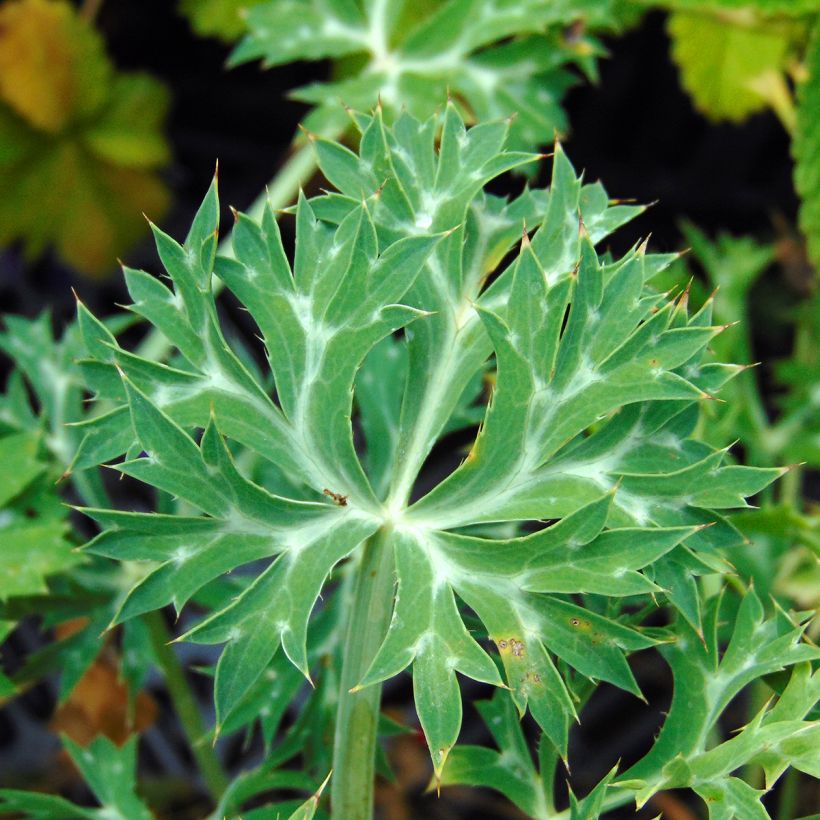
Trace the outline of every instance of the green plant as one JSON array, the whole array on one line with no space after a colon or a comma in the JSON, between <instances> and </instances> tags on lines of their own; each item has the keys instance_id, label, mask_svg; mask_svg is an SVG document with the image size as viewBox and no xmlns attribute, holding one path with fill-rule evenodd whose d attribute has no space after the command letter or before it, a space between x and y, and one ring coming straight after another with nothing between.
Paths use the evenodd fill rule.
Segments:
<instances>
[{"instance_id":1,"label":"green plant","mask_svg":"<svg viewBox=\"0 0 820 820\"><path fill-rule=\"evenodd\" d=\"M109 271L116 253L125 253L146 230L139 211L143 208L159 217L168 207L169 194L158 172L171 158L162 130L170 99L164 85L146 74L117 72L105 51L104 41L88 20L66 0L11 0L0 7L0 183L5 191L17 191L16 197L4 196L0 204L0 246L21 240L27 256L36 256L52 245L66 262L86 273L99 276Z\"/></svg>"},{"instance_id":2,"label":"green plant","mask_svg":"<svg viewBox=\"0 0 820 820\"><path fill-rule=\"evenodd\" d=\"M152 324L174 348L168 364L128 352L82 304L77 319L86 353L77 366L101 409L72 429L81 442L71 469L82 472L102 463L155 489L159 513L85 507L102 530L83 554L114 560L134 582L113 600L115 626L172 605L180 613L195 594L207 613L178 639L224 645L215 672L216 734L244 728L261 714L269 744L304 675L316 685L300 717L257 770L242 775L224 791L215 816L236 816L249 797L285 788L315 790L331 771L331 810L337 818L370 817L378 732L381 683L409 668L436 781L481 783L497 787L533 817L586 817L666 788L691 787L708 801L713 817L765 816L759 792L731 774L741 766L762 765L768 789L789 766L817 775L816 724L807 718L818 698L809 663L819 652L801 638L808 616L764 607L754 590L723 596L705 579L726 573L725 551L742 539L721 511L741 508L784 470L747 467L693 437L702 403L745 368L703 360L707 345L727 328L711 321L712 301L690 316L686 292L671 300L652 281L675 258L638 247L616 261L594 247L642 209L611 203L600 184L584 185L556 144L551 185L506 201L483 190L489 180L539 158L506 149L510 122L487 122L467 130L453 104L440 116L422 122L405 113L390 127L381 114L351 116L360 134L358 154L333 141L313 139L319 166L337 191L298 201L293 264L283 248L274 211L268 206L258 220L236 213L230 257L217 255L219 201L213 184L183 244L154 228L157 249L174 289L145 272L124 269L134 311ZM567 756L568 731L596 686L606 682L640 696L627 656L658 646L675 677L675 699L658 740L643 760L623 773L614 771L589 795L560 812L552 795L556 768ZM463 707L456 672L499 688L493 700L480 708L501 751L457 747ZM244 344L226 340L214 300L217 274L251 315L264 340L264 367ZM765 680L775 696L740 734L721 743L717 723L727 704L751 682ZM413 491L433 451L478 422L480 428L464 461L417 501ZM516 723L529 710L543 732L537 771L523 748ZM37 810L18 793L4 793L15 809ZM354 446L354 425L364 433L363 447ZM282 766L299 756L302 773Z\"/></svg>"}]
</instances>

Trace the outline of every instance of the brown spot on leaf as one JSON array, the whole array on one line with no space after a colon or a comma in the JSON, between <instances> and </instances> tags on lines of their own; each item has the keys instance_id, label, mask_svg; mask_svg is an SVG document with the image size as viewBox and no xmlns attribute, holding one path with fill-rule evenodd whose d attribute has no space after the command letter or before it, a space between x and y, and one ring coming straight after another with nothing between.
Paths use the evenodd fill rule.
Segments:
<instances>
[{"instance_id":1,"label":"brown spot on leaf","mask_svg":"<svg viewBox=\"0 0 820 820\"><path fill-rule=\"evenodd\" d=\"M348 496L337 493L327 488L323 489L323 494L331 498L333 502L339 506L347 506L348 502Z\"/></svg>"}]
</instances>

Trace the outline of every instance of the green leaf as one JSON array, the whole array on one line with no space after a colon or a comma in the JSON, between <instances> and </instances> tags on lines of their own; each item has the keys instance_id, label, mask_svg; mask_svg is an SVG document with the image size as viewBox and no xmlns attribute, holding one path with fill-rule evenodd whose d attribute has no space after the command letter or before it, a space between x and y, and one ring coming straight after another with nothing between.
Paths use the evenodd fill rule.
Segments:
<instances>
[{"instance_id":1,"label":"green leaf","mask_svg":"<svg viewBox=\"0 0 820 820\"><path fill-rule=\"evenodd\" d=\"M661 0L664 6L676 9L715 11L744 11L753 10L762 14L799 16L817 11L817 0ZM655 0L639 0L647 4L655 4Z\"/></svg>"},{"instance_id":2,"label":"green leaf","mask_svg":"<svg viewBox=\"0 0 820 820\"><path fill-rule=\"evenodd\" d=\"M819 657L817 648L800 640L806 625L797 625L784 618L766 618L760 601L753 591L748 591L742 600L728 646L721 654L717 641L717 626L722 600L712 599L706 618L704 635L698 636L682 618L677 623L677 641L662 651L673 672L675 682L672 705L658 739L650 752L615 781L638 791L640 803L666 785L712 786L773 742L781 730L786 738L799 730L796 724L816 702L817 692L808 687L806 663ZM735 738L707 751L710 731L729 702L747 685L755 679L792 666L796 667L789 687L782 696L782 706L777 705L772 709L767 723L765 710ZM728 789L730 796L737 787L746 797L751 797L743 787L720 785L718 792ZM810 727L801 726L798 733L815 731ZM758 732L769 735L772 742L762 740ZM798 757L801 753L799 741L794 751Z\"/></svg>"},{"instance_id":3,"label":"green leaf","mask_svg":"<svg viewBox=\"0 0 820 820\"><path fill-rule=\"evenodd\" d=\"M820 137L818 133L818 112L820 108L820 23L815 22L807 52L805 65L806 71L805 79L799 84L797 94L798 100L797 115L792 149L795 160L795 186L801 198L799 221L801 229L807 238L809 255L815 266L820 268L820 170Z\"/></svg>"},{"instance_id":4,"label":"green leaf","mask_svg":"<svg viewBox=\"0 0 820 820\"><path fill-rule=\"evenodd\" d=\"M598 28L616 24L608 0L527 0L518 3L451 0L445 3L409 6L391 0L379 4L309 0L267 0L251 7L246 18L248 33L230 57L233 64L261 59L266 67L299 60L336 59L339 67L332 82L316 83L296 91L294 96L319 108L307 120L318 127L332 120L343 127L347 124L337 102L340 98L353 108L367 111L380 101L392 121L404 109L420 119L430 116L448 91L458 101L464 115L480 121L516 115L511 138L515 145L531 147L549 140L556 131L564 131L568 125L560 102L576 77L566 69L574 64L588 74L594 74L594 59L604 51L591 37L566 35L564 30L577 20Z\"/></svg>"},{"instance_id":5,"label":"green leaf","mask_svg":"<svg viewBox=\"0 0 820 820\"><path fill-rule=\"evenodd\" d=\"M233 42L245 32L245 26L243 22L243 11L265 0L182 0L179 4L179 10L189 21L192 29L197 35L215 37L227 42Z\"/></svg>"},{"instance_id":6,"label":"green leaf","mask_svg":"<svg viewBox=\"0 0 820 820\"><path fill-rule=\"evenodd\" d=\"M63 737L63 742L71 758L103 808L99 809L90 809L77 806L59 797L9 789L0 789L0 801L3 808L34 818L92 818L113 817L137 820L150 820L153 815L135 793L137 736L133 736L119 749L113 742L103 736L99 736L84 748L67 737Z\"/></svg>"},{"instance_id":7,"label":"green leaf","mask_svg":"<svg viewBox=\"0 0 820 820\"><path fill-rule=\"evenodd\" d=\"M3 33L0 42L0 160L5 184L17 190L23 207L7 198L0 204L0 245L22 239L27 256L36 256L52 245L63 259L84 273L99 277L110 271L118 254L124 254L146 231L139 210L161 217L169 203L168 191L156 171L167 164L171 154L162 131L170 98L164 86L147 75L117 73L106 53L101 36L68 1L14 0L3 5L0 20Z\"/></svg>"},{"instance_id":8,"label":"green leaf","mask_svg":"<svg viewBox=\"0 0 820 820\"><path fill-rule=\"evenodd\" d=\"M4 506L17 495L45 470L45 465L37 459L37 453L39 442L39 436L35 433L21 433L0 438L0 505Z\"/></svg>"},{"instance_id":9,"label":"green leaf","mask_svg":"<svg viewBox=\"0 0 820 820\"><path fill-rule=\"evenodd\" d=\"M490 787L500 792L529 816L540 817L548 815L543 782L533 763L517 712L510 698L502 691L498 691L491 700L474 702L475 706L498 746L498 750L480 746L459 745L452 750L441 775L441 785L468 785Z\"/></svg>"},{"instance_id":10,"label":"green leaf","mask_svg":"<svg viewBox=\"0 0 820 820\"><path fill-rule=\"evenodd\" d=\"M180 639L224 645L215 672L217 732L245 727L261 692L283 697L298 685L292 675L273 688L264 675L280 668L279 646L292 666L333 693L339 671L315 660L324 640L307 634L312 611L344 617L363 549L389 549L396 582L378 602L386 631L375 654L350 676L354 692L412 669L416 707L438 777L442 777L462 724L459 674L508 689L520 717L529 709L545 735L543 756L566 756L578 692L602 680L641 696L627 658L669 639L669 633L640 627L642 614L667 601L679 610L678 644L699 642L703 625L717 622L715 606L705 607L697 576L728 571L722 550L743 538L718 512L740 507L783 472L735 465L728 454L696 440L699 405L743 369L707 361L705 349L725 328L712 324L712 302L690 315L687 293L672 301L651 282L674 258L635 248L620 259L599 255L595 245L642 209L612 204L600 184L584 185L557 145L550 187L507 200L483 192L486 183L534 158L508 149L510 123L496 120L467 129L454 103L438 116L421 122L405 112L390 126L381 110L353 117L361 137L356 150L314 137L318 162L335 192L298 200L294 249L286 248L272 207L255 219L236 214L232 258L216 258L218 202L212 186L183 244L155 229L158 251L171 287L142 272L125 271L135 310L157 326L178 350L166 366L128 352L82 307L78 316L87 358L80 364L104 412L75 429L85 437L77 465L125 457L111 466L174 499L160 515L89 508L103 530L87 551L138 565L114 622L172 604L178 609L213 584L222 584L210 611ZM721 666L733 679L691 723L699 735L655 747L663 768L679 750L700 755L700 734L746 682L812 656L798 641L801 629L765 620L750 592ZM216 272L257 324L269 372L260 372L243 346L225 339L210 282ZM480 424L468 457L428 492L424 461L448 432ZM271 756L285 763L329 727L332 709L318 696ZM663 650L702 690L718 648L703 658ZM748 670L740 658L757 647L748 636L758 628L768 636ZM265 732L275 732L282 710L274 708ZM488 407L479 402L484 383L493 386ZM323 777L332 763L321 755L315 774ZM575 808L594 806L603 788ZM506 5L512 30L523 22Z\"/></svg>"},{"instance_id":11,"label":"green leaf","mask_svg":"<svg viewBox=\"0 0 820 820\"><path fill-rule=\"evenodd\" d=\"M791 51L792 33L788 28L775 26L769 21L761 21L756 25L747 25L717 16L694 12L675 11L669 17L668 28L672 43L672 56L680 70L682 84L699 110L714 120L741 121L750 115L767 107L767 98L756 90L756 84L771 74L778 76L784 71Z\"/></svg>"}]
</instances>

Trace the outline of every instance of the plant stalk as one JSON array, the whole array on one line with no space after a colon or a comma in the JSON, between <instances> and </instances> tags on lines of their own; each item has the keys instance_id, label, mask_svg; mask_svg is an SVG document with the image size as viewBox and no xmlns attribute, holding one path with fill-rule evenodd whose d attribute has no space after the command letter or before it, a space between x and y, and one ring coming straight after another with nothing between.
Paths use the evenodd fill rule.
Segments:
<instances>
[{"instance_id":1,"label":"plant stalk","mask_svg":"<svg viewBox=\"0 0 820 820\"><path fill-rule=\"evenodd\" d=\"M367 541L357 570L346 633L335 731L331 799L332 816L338 820L372 820L374 796L375 758L382 686L376 683L356 692L349 691L360 682L368 669L386 633L392 613L394 578L394 557L389 541L389 531L382 529Z\"/></svg>"},{"instance_id":2,"label":"plant stalk","mask_svg":"<svg viewBox=\"0 0 820 820\"><path fill-rule=\"evenodd\" d=\"M157 663L164 675L166 684L178 717L188 740L190 748L202 776L204 782L215 802L218 802L228 785L228 781L212 745L208 740L207 733L199 707L187 681L183 667L169 643L170 637L160 611L153 611L143 616L149 631L153 652Z\"/></svg>"}]
</instances>

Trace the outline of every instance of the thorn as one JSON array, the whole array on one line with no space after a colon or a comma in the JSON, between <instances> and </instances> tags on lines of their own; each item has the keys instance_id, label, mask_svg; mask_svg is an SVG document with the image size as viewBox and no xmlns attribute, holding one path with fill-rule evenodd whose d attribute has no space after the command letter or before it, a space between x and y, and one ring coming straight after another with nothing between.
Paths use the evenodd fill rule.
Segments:
<instances>
[{"instance_id":1,"label":"thorn","mask_svg":"<svg viewBox=\"0 0 820 820\"><path fill-rule=\"evenodd\" d=\"M83 305L83 303L77 292L73 286L72 285L71 290L71 291L74 297L78 307L82 305Z\"/></svg>"},{"instance_id":2,"label":"thorn","mask_svg":"<svg viewBox=\"0 0 820 820\"><path fill-rule=\"evenodd\" d=\"M589 233L586 227L579 207L578 211L579 229L579 238L583 240L584 239L589 239Z\"/></svg>"},{"instance_id":3,"label":"thorn","mask_svg":"<svg viewBox=\"0 0 820 820\"><path fill-rule=\"evenodd\" d=\"M535 155L536 161L541 160L552 158L555 156L554 151L549 152L545 152L539 153Z\"/></svg>"},{"instance_id":4,"label":"thorn","mask_svg":"<svg viewBox=\"0 0 820 820\"><path fill-rule=\"evenodd\" d=\"M239 213L235 207L233 206L229 206L229 209L233 217L234 221L234 223L238 222L239 217Z\"/></svg>"},{"instance_id":5,"label":"thorn","mask_svg":"<svg viewBox=\"0 0 820 820\"><path fill-rule=\"evenodd\" d=\"M381 195L389 180L389 178L385 178L373 194L373 198L378 201L380 199Z\"/></svg>"},{"instance_id":6,"label":"thorn","mask_svg":"<svg viewBox=\"0 0 820 820\"><path fill-rule=\"evenodd\" d=\"M357 693L363 689L364 687L360 684L358 684L348 690L349 694L353 694Z\"/></svg>"},{"instance_id":7,"label":"thorn","mask_svg":"<svg viewBox=\"0 0 820 820\"><path fill-rule=\"evenodd\" d=\"M716 335L720 334L728 329L740 324L740 320L732 322L719 326Z\"/></svg>"},{"instance_id":8,"label":"thorn","mask_svg":"<svg viewBox=\"0 0 820 820\"><path fill-rule=\"evenodd\" d=\"M214 172L213 176L214 184L218 186L219 176L219 160L220 159L216 158Z\"/></svg>"},{"instance_id":9,"label":"thorn","mask_svg":"<svg viewBox=\"0 0 820 820\"><path fill-rule=\"evenodd\" d=\"M686 312L688 306L690 293L694 277L690 277L690 278L684 290L680 296L678 300L678 308Z\"/></svg>"},{"instance_id":10,"label":"thorn","mask_svg":"<svg viewBox=\"0 0 820 820\"><path fill-rule=\"evenodd\" d=\"M311 131L306 128L300 123L298 126L299 129L309 142L316 143L319 139L318 135Z\"/></svg>"}]
</instances>

